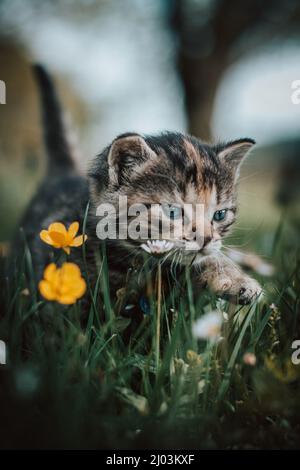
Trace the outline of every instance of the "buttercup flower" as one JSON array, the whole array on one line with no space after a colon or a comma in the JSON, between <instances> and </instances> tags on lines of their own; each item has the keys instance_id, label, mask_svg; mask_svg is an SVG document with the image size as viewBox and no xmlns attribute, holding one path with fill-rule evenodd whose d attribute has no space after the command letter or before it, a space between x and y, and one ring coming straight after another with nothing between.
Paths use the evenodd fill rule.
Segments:
<instances>
[{"instance_id":1,"label":"buttercup flower","mask_svg":"<svg viewBox=\"0 0 300 470\"><path fill-rule=\"evenodd\" d=\"M41 240L50 245L56 248L61 248L68 254L70 254L70 247L78 247L82 245L86 241L87 237L86 235L82 235L76 236L79 229L79 222L74 222L69 226L68 231L66 228L61 222L51 223L47 230L41 230L40 235Z\"/></svg>"},{"instance_id":2,"label":"buttercup flower","mask_svg":"<svg viewBox=\"0 0 300 470\"><path fill-rule=\"evenodd\" d=\"M143 244L141 244L141 248L145 250L147 252L151 254L157 254L157 255L165 253L169 251L174 247L174 243L170 242L166 240L147 240L147 242Z\"/></svg>"},{"instance_id":3,"label":"buttercup flower","mask_svg":"<svg viewBox=\"0 0 300 470\"><path fill-rule=\"evenodd\" d=\"M50 301L56 301L62 304L68 305L73 304L80 298L83 296L86 290L86 283L81 274L79 267L73 263L64 263L61 267L57 267L53 262L46 267L44 274L44 278L39 283L39 291L44 298Z\"/></svg>"},{"instance_id":4,"label":"buttercup flower","mask_svg":"<svg viewBox=\"0 0 300 470\"><path fill-rule=\"evenodd\" d=\"M213 311L204 315L195 322L193 326L193 334L196 338L203 339L207 339L213 342L217 341L220 338L221 328L223 320L222 316L218 311Z\"/></svg>"}]
</instances>

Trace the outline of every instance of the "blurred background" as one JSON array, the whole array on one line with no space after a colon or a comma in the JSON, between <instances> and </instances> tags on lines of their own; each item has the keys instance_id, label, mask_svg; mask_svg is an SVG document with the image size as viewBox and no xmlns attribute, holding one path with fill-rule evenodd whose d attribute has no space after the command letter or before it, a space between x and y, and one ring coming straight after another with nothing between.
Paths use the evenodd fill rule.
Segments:
<instances>
[{"instance_id":1,"label":"blurred background","mask_svg":"<svg viewBox=\"0 0 300 470\"><path fill-rule=\"evenodd\" d=\"M293 82L300 79L300 2L295 0L53 0L0 0L0 79L6 83L6 104L0 104L0 242L10 240L17 221L43 175L44 157L37 92L30 68L31 62L39 62L45 65L55 78L63 104L75 132L78 159L83 170L94 156L118 134L127 131L154 133L169 130L188 132L204 140L212 141L251 137L257 141L257 147L244 166L240 186L240 216L235 235L235 243L253 244L256 234L260 236L259 250L270 256L270 242L282 217L288 216L292 225L299 225L300 159L300 104L293 103Z\"/></svg>"}]
</instances>

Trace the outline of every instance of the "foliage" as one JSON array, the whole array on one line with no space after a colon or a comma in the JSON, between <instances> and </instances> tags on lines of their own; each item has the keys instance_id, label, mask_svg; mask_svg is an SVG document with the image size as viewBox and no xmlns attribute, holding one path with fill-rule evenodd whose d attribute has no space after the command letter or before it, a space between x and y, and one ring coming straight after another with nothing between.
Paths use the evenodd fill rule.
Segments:
<instances>
[{"instance_id":1,"label":"foliage","mask_svg":"<svg viewBox=\"0 0 300 470\"><path fill-rule=\"evenodd\" d=\"M168 298L154 296L149 315L145 315L141 327L127 342L123 336L130 320L115 316L115 310L106 294L100 306L105 319L101 322L96 300L98 291L108 283L106 262L101 268L95 291L87 290L93 300L88 317L83 321L80 314L81 301L68 306L42 300L33 283L28 287L25 282L25 274L32 271L30 252L25 248L22 269L15 273L15 284L7 286L5 314L0 322L0 336L8 344L8 364L0 367L1 435L1 447L34 448L238 448L246 449L269 448L296 448L299 440L300 367L291 363L292 341L300 339L299 306L300 264L297 231L282 221L274 237L268 240L277 268L276 277L264 285L265 295L263 300L247 307L233 306L205 292L198 296L190 290L184 298L174 289ZM211 310L222 312L224 320L221 340L214 342L194 339L191 329L195 320ZM267 235L257 233L256 241L258 248ZM156 322L158 308L161 318L159 336ZM253 353L256 361L249 361L245 353Z\"/></svg>"}]
</instances>

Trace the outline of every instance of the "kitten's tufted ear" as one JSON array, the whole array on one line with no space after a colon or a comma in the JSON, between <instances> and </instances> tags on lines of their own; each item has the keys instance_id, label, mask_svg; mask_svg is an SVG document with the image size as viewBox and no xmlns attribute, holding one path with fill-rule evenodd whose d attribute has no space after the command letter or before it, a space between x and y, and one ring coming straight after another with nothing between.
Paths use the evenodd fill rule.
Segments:
<instances>
[{"instance_id":1,"label":"kitten's tufted ear","mask_svg":"<svg viewBox=\"0 0 300 470\"><path fill-rule=\"evenodd\" d=\"M219 158L223 163L232 168L232 170L236 172L238 177L238 173L240 165L250 150L254 145L255 141L251 139L246 138L244 139L240 139L229 143L222 146L217 149L217 153Z\"/></svg>"},{"instance_id":2,"label":"kitten's tufted ear","mask_svg":"<svg viewBox=\"0 0 300 470\"><path fill-rule=\"evenodd\" d=\"M109 176L111 183L119 185L122 180L129 180L132 176L135 170L141 166L144 163L155 158L156 154L148 145L143 137L138 134L125 134L116 138L111 145L108 156Z\"/></svg>"}]
</instances>

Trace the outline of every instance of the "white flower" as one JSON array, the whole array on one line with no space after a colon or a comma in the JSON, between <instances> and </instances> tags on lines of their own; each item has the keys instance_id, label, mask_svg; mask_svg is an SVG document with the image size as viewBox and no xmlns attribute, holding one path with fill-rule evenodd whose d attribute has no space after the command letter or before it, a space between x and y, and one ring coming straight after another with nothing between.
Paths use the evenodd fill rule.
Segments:
<instances>
[{"instance_id":1,"label":"white flower","mask_svg":"<svg viewBox=\"0 0 300 470\"><path fill-rule=\"evenodd\" d=\"M147 252L151 254L162 254L168 252L174 247L174 243L164 240L147 240L147 243L145 243L141 244L141 248L145 250Z\"/></svg>"},{"instance_id":2,"label":"white flower","mask_svg":"<svg viewBox=\"0 0 300 470\"><path fill-rule=\"evenodd\" d=\"M264 261L260 261L262 262L258 264L256 268L256 272L261 275L263 276L270 277L274 275L275 269L272 265Z\"/></svg>"},{"instance_id":3,"label":"white flower","mask_svg":"<svg viewBox=\"0 0 300 470\"><path fill-rule=\"evenodd\" d=\"M217 311L213 311L204 315L195 322L193 326L193 333L194 337L201 339L207 339L213 342L217 341L220 336L221 328L223 321L222 315Z\"/></svg>"}]
</instances>

